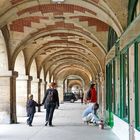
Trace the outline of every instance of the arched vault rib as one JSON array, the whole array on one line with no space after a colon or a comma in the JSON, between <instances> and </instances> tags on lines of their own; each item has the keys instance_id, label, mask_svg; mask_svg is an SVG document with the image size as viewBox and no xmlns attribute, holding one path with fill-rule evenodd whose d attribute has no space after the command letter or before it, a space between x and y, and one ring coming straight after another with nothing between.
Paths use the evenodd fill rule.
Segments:
<instances>
[{"instance_id":1,"label":"arched vault rib","mask_svg":"<svg viewBox=\"0 0 140 140\"><path fill-rule=\"evenodd\" d=\"M53 65L53 62L59 63L60 60L64 60L65 61L67 59L71 59L82 61L80 62L85 63L85 65L89 66L92 70L93 71L96 73L98 72L97 69L96 65L91 61L84 56L85 55L78 54L78 52L75 53L75 52L70 53L72 52L65 52L67 53L63 56L60 57L59 56L61 55L61 54L59 55L59 54L54 57L53 56L51 60L53 60L51 64L50 63L50 67L48 64L46 71L47 70L51 68L51 65ZM63 55L63 51L62 54L62 55ZM60 58L56 58L58 57L59 57ZM49 59L48 60L49 62Z\"/></svg>"},{"instance_id":2,"label":"arched vault rib","mask_svg":"<svg viewBox=\"0 0 140 140\"><path fill-rule=\"evenodd\" d=\"M83 81L84 82L82 78L83 77L81 77L77 75L70 75L68 76L63 80L68 79L77 79L81 80L84 85Z\"/></svg>"},{"instance_id":3,"label":"arched vault rib","mask_svg":"<svg viewBox=\"0 0 140 140\"><path fill-rule=\"evenodd\" d=\"M95 74L91 71L88 70L88 68L85 68L88 66L84 66L76 63L70 64L67 63L67 60L66 62L62 62L57 68L58 69L54 69L54 72L53 70L52 75L57 75L55 74L60 73L58 72L64 70L62 69L73 68L73 70L76 68L80 70L82 70L88 75L91 80L95 77Z\"/></svg>"},{"instance_id":4,"label":"arched vault rib","mask_svg":"<svg viewBox=\"0 0 140 140\"><path fill-rule=\"evenodd\" d=\"M59 59L56 63L56 65L54 64L55 65L51 65L51 66L47 71L47 68L46 69L46 73L49 71L52 76L54 72L58 72L60 70L58 69L64 68L62 67L66 65L73 66L74 64L75 68L77 65L77 67L81 67L81 69L86 69L84 70L88 72L86 73L90 73L91 75L95 75L96 71L95 73L95 70L91 69L92 68L83 61L77 58L73 59L69 58L65 58L63 61L63 59ZM48 67L47 65L46 63L46 67Z\"/></svg>"},{"instance_id":5,"label":"arched vault rib","mask_svg":"<svg viewBox=\"0 0 140 140\"><path fill-rule=\"evenodd\" d=\"M78 85L81 89L82 87L82 81L79 79L75 80L70 80L68 84L68 87L71 89L74 85Z\"/></svg>"},{"instance_id":6,"label":"arched vault rib","mask_svg":"<svg viewBox=\"0 0 140 140\"><path fill-rule=\"evenodd\" d=\"M98 68L96 67L100 64L97 63L99 62L94 61L97 59L95 58L94 60L94 56L85 56L85 54L83 53L79 53L78 51L68 50L61 50L59 51L58 51L49 55L46 57L44 57L44 62L43 60L41 64L40 62L40 67L39 72L41 69L41 65L42 67L47 60L47 63L48 61L47 66L48 64L47 69L51 68L49 67L53 64L54 60L55 62L61 60L59 59L63 59L67 57L69 56L67 55L71 55L71 58L76 59L74 58L79 58L77 59L81 58L81 60L85 60L85 63L90 66L93 71L95 69L96 74L97 72L98 71L99 73L99 70L97 70ZM53 60L52 63L49 63L49 60ZM100 69L100 71L101 73L102 69ZM98 65L96 66L95 64L98 64Z\"/></svg>"},{"instance_id":7,"label":"arched vault rib","mask_svg":"<svg viewBox=\"0 0 140 140\"><path fill-rule=\"evenodd\" d=\"M20 16L23 14L23 15L27 15L25 13L31 14L31 13L35 14L36 12L40 12L42 14L49 12L49 13L55 12L59 11L57 9L61 10L61 14L68 13L68 12L73 13L76 11L80 12L84 14L85 12L88 15L93 15L100 19L99 15L101 16L103 21L106 22L108 21L109 24L113 23L115 29L117 29L118 34L122 33L122 28L120 24L115 15L107 5L103 6L103 2L101 3L91 3L87 1L81 1L79 4L78 0L77 1L67 0L64 5L60 4L56 7L55 8L55 4L45 4L45 2L42 6L39 2L34 3L34 7L31 2L32 1L28 1L18 4L18 7L20 8L11 8L11 11L9 8L9 11L5 12L5 14L2 14L6 17L9 17L11 16L7 16L5 15L11 13L9 14L14 15L16 11L17 13L17 15ZM15 15L8 19L8 18L6 19L9 21L14 19L12 18L14 18L18 17ZM44 10L48 7L52 6L50 7L53 7L48 10L50 11ZM0 23L0 25L3 25L3 21L4 23L3 19ZM71 9L71 11L69 10L66 11L66 9ZM46 6L46 8L44 7ZM58 7L59 5L59 9ZM24 8L25 7L27 8Z\"/></svg>"},{"instance_id":8,"label":"arched vault rib","mask_svg":"<svg viewBox=\"0 0 140 140\"><path fill-rule=\"evenodd\" d=\"M97 53L96 49L95 51L87 47L85 45L73 42L72 41L69 46L69 43L69 42L62 41L62 42L58 42L57 41L56 45L53 45L53 41L51 44L51 42L44 45L40 48L39 49L38 47L36 52L33 52L35 53L31 55L30 62L28 65L29 66L32 62L33 59L37 56L43 53L43 54L46 53L46 55L48 50L49 52L54 49L58 50L60 49L64 50L62 49L70 50L71 52L72 48L74 51L76 48L80 50L79 51L78 53L84 53L82 54L87 56L90 61L91 57L92 59L96 60L99 65L100 69L102 69L103 65L102 67L101 60L98 59L104 56L101 54L101 56L99 56L95 55L97 54L96 51ZM57 43L59 44L61 43L61 45L64 43L64 45L68 45L65 47L63 46L57 46ZM26 52L30 52L32 51L28 51ZM100 54L99 51L98 54ZM94 53L92 52L94 51ZM71 47L72 46L74 47Z\"/></svg>"},{"instance_id":9,"label":"arched vault rib","mask_svg":"<svg viewBox=\"0 0 140 140\"><path fill-rule=\"evenodd\" d=\"M56 68L60 66L66 64L64 65L68 64L73 65L73 64L82 66L86 68L91 74L97 74L97 72L92 68L83 60L81 60L77 58L72 58L74 59L70 58L66 58L64 59L57 59L57 62L56 59L54 64L52 61L52 63L46 63L48 64L44 63L45 67L45 71L46 73L51 70L50 68L54 65L55 65L55 63L57 64L58 62L58 66L56 64L56 67L53 69L56 70L58 69Z\"/></svg>"},{"instance_id":10,"label":"arched vault rib","mask_svg":"<svg viewBox=\"0 0 140 140\"><path fill-rule=\"evenodd\" d=\"M57 48L57 51L53 50L52 52L56 52L54 54L50 52L49 52L47 56L47 51L54 49L56 48L54 47L50 48L49 48L45 50L46 52L46 59L44 56L44 60L46 61L50 59L54 59L54 58L66 55L65 53L70 54L70 52L72 56L72 53L77 55L81 55L81 58L85 58L84 59L91 62L92 64L93 59L95 63L96 62L100 68L100 71L102 71L102 68L100 62L99 62L97 57L93 54L88 52L89 53L85 52L83 52L79 49L81 48L77 48L77 49L72 47L72 48L70 47L66 49L66 48L61 47ZM35 57L35 54L34 56L32 55L34 57L31 57L30 62L29 61L28 66L30 66L32 62L32 61ZM55 54L57 56L52 56ZM42 64L41 62L40 67ZM40 57L37 55L36 55L36 56Z\"/></svg>"},{"instance_id":11,"label":"arched vault rib","mask_svg":"<svg viewBox=\"0 0 140 140\"><path fill-rule=\"evenodd\" d=\"M65 60L61 59L59 59L56 61L55 59L56 64L55 62L55 64L52 62L45 63L44 61L44 65L43 63L41 69L43 68L46 74L47 74L47 73L50 69L52 65L55 65L57 68L57 69L55 68L56 71L58 69L58 68L63 66L63 65L67 65L69 63L73 63L71 64L72 66L74 62L73 59L66 60L65 58ZM85 65L83 61L77 61L79 62L74 65L81 65L79 66L83 67L91 73L91 75L95 75L93 73L93 69L90 68L87 64L87 62ZM39 77L40 73L40 71L38 74ZM58 62L60 63L58 64L57 62ZM66 62L69 61L71 62ZM79 64L80 63L82 64Z\"/></svg>"},{"instance_id":12,"label":"arched vault rib","mask_svg":"<svg viewBox=\"0 0 140 140\"><path fill-rule=\"evenodd\" d=\"M55 19L45 19L44 21L43 17L39 16L35 16L18 19L14 21L9 25L11 30L11 35L12 39L16 41L15 45L20 43L20 39L19 40L15 40L17 39L16 36L13 35L13 32L17 32L17 31L21 32L21 36L19 33L20 36L18 37L21 38L21 40L24 40L24 38L30 35L33 36L34 34L38 34L36 33L41 30L41 31L45 29L42 28L46 28L46 32L53 28L57 28L59 25L59 29L63 28L61 27L67 28L69 25L69 28L73 29L74 28L76 30L80 30L91 36L92 35L94 35L95 40L99 41L97 42L102 42L100 43L100 47L102 45L103 48L106 52L106 48L104 48L106 45L107 35L109 28L109 26L103 22L95 18L84 16L83 15L79 16L75 16L75 13L73 13L73 17L72 15L69 19L66 19L62 21L58 21ZM23 25L29 23L31 27L28 26L29 29L27 33L26 28L26 27L27 26ZM23 22L25 24L21 25L21 29L17 29L17 25L22 23ZM33 20L37 19L38 17L38 23L37 23ZM36 28L32 25L36 24L37 27ZM44 22L42 20L43 18ZM49 23L46 23L47 22ZM13 45L14 47L14 44Z\"/></svg>"},{"instance_id":13,"label":"arched vault rib","mask_svg":"<svg viewBox=\"0 0 140 140\"><path fill-rule=\"evenodd\" d=\"M63 80L67 77L71 75L76 75L80 77L84 80L87 85L91 79L90 78L84 71L79 72L80 70L79 69L75 69L75 71L73 71L73 68L66 68L68 69L64 69L58 72L57 75L54 76L54 77L56 81L59 80Z\"/></svg>"},{"instance_id":14,"label":"arched vault rib","mask_svg":"<svg viewBox=\"0 0 140 140\"><path fill-rule=\"evenodd\" d=\"M99 47L100 51L102 51L104 55L105 53L106 55L106 50L105 50L103 45L94 35L89 33L90 32L83 31L83 29L78 27L76 28L78 29L71 28L71 25L69 29L69 27L67 27L67 23L66 26L62 27L64 28L58 26L53 28L48 27L40 29L36 32L32 34L26 35L26 37L25 38L21 37L23 38L21 42L16 46L13 46L12 49L12 58L14 59L20 51L26 47L26 44L32 44L32 42L35 42L33 41L39 38L42 38L42 36L46 36L50 34L51 31L57 31L55 32L63 31L68 32L68 33L72 31L76 34L80 34L83 38L86 37L88 41L89 40L91 43L95 44L95 46Z\"/></svg>"}]
</instances>

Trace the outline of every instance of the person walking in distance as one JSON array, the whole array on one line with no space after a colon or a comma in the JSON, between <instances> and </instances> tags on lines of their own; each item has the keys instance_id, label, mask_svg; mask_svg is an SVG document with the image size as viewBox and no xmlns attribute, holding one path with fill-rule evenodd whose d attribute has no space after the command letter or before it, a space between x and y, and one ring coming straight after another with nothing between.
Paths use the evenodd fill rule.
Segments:
<instances>
[{"instance_id":1,"label":"person walking in distance","mask_svg":"<svg viewBox=\"0 0 140 140\"><path fill-rule=\"evenodd\" d=\"M56 104L59 108L59 101L58 92L55 88L56 84L53 82L49 84L49 88L47 90L43 99L42 104L44 104L44 108L46 109L46 121L45 126L47 126L49 122L49 127L50 126L54 126L52 124L52 122L54 111L56 107Z\"/></svg>"}]
</instances>

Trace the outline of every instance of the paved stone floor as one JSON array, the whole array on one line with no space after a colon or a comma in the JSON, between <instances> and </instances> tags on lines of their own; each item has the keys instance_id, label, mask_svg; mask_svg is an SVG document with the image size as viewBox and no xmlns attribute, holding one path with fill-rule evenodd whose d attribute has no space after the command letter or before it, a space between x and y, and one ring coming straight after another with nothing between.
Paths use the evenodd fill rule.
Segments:
<instances>
[{"instance_id":1,"label":"paved stone floor","mask_svg":"<svg viewBox=\"0 0 140 140\"><path fill-rule=\"evenodd\" d=\"M105 129L101 130L98 126L88 125L84 124L81 119L81 115L83 110L84 110L87 105L83 105L78 102L74 102L76 103L67 103L61 104L59 109L55 110L53 122L54 127L44 126L45 115L45 111L46 110L42 109L42 112L36 113L35 116L32 127L27 126L26 123L26 117L19 117L18 120L19 124L5 124L7 125L0 124L0 140L119 140L116 135L112 132L110 128L106 126Z\"/></svg>"}]
</instances>

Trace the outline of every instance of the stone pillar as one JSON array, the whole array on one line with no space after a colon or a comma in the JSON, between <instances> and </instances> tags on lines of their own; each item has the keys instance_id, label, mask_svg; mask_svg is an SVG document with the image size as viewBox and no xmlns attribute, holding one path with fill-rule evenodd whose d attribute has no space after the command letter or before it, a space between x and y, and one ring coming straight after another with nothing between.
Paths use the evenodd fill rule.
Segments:
<instances>
[{"instance_id":1,"label":"stone pillar","mask_svg":"<svg viewBox=\"0 0 140 140\"><path fill-rule=\"evenodd\" d=\"M32 76L28 76L27 85L27 95L31 94L31 82L33 78Z\"/></svg>"},{"instance_id":2,"label":"stone pillar","mask_svg":"<svg viewBox=\"0 0 140 140\"><path fill-rule=\"evenodd\" d=\"M68 92L68 80L66 78L65 83L65 92Z\"/></svg>"},{"instance_id":3,"label":"stone pillar","mask_svg":"<svg viewBox=\"0 0 140 140\"><path fill-rule=\"evenodd\" d=\"M27 116L26 107L26 106L28 95L30 92L30 85L29 81L31 81L31 77L29 76L23 75L19 75L16 81L16 104L17 116Z\"/></svg>"},{"instance_id":4,"label":"stone pillar","mask_svg":"<svg viewBox=\"0 0 140 140\"><path fill-rule=\"evenodd\" d=\"M42 102L46 91L47 83L48 82L43 81L39 84L41 84L41 89L40 98L41 104Z\"/></svg>"},{"instance_id":5,"label":"stone pillar","mask_svg":"<svg viewBox=\"0 0 140 140\"><path fill-rule=\"evenodd\" d=\"M34 98L34 100L38 103L39 101L38 96L39 96L38 93L39 95L38 90L39 86L38 88L39 80L38 78L34 78L33 76L33 80L31 82L31 94L33 94Z\"/></svg>"},{"instance_id":6,"label":"stone pillar","mask_svg":"<svg viewBox=\"0 0 140 140\"><path fill-rule=\"evenodd\" d=\"M39 79L38 86L38 102L40 105L42 101L41 98L41 87L42 79ZM41 107L38 107L38 112L42 111L41 110Z\"/></svg>"},{"instance_id":7,"label":"stone pillar","mask_svg":"<svg viewBox=\"0 0 140 140\"><path fill-rule=\"evenodd\" d=\"M100 92L100 87L99 80L99 76L97 75L95 80L96 84L96 88L97 96L97 101L100 105L100 95L101 97Z\"/></svg>"},{"instance_id":8,"label":"stone pillar","mask_svg":"<svg viewBox=\"0 0 140 140\"><path fill-rule=\"evenodd\" d=\"M44 93L46 93L47 87L49 83L46 81L44 81Z\"/></svg>"},{"instance_id":9,"label":"stone pillar","mask_svg":"<svg viewBox=\"0 0 140 140\"><path fill-rule=\"evenodd\" d=\"M0 123L15 123L17 122L16 111L16 78L18 75L18 73L14 71L8 71L6 72L0 72L0 87L1 91L0 95L1 93L0 100Z\"/></svg>"},{"instance_id":10,"label":"stone pillar","mask_svg":"<svg viewBox=\"0 0 140 140\"><path fill-rule=\"evenodd\" d=\"M100 81L101 89L102 103L102 109L101 113L102 111L101 117L104 118L105 116L105 87L104 89L105 85L103 74L101 74L100 77Z\"/></svg>"},{"instance_id":11,"label":"stone pillar","mask_svg":"<svg viewBox=\"0 0 140 140\"><path fill-rule=\"evenodd\" d=\"M57 84L57 88L59 96L59 102L62 103L63 103L63 91L64 93L63 88L63 81L59 81Z\"/></svg>"}]
</instances>

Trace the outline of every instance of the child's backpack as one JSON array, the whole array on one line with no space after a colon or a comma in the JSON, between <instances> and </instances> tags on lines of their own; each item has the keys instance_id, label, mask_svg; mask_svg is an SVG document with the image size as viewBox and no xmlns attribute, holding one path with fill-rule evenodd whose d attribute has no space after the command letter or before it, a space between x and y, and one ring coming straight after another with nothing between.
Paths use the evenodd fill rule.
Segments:
<instances>
[{"instance_id":1,"label":"child's backpack","mask_svg":"<svg viewBox=\"0 0 140 140\"><path fill-rule=\"evenodd\" d=\"M52 102L53 101L53 97L54 95L53 91L49 91L48 95L47 96L47 102Z\"/></svg>"}]
</instances>

